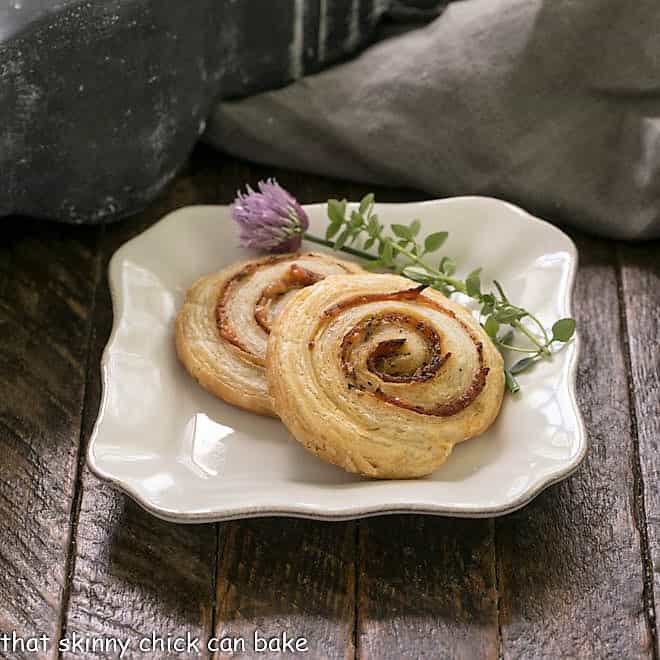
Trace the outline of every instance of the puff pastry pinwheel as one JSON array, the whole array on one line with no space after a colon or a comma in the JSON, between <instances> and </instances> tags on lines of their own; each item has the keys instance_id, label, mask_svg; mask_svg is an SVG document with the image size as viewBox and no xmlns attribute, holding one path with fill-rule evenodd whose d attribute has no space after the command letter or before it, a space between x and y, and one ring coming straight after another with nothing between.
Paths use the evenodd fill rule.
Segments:
<instances>
[{"instance_id":1,"label":"puff pastry pinwheel","mask_svg":"<svg viewBox=\"0 0 660 660\"><path fill-rule=\"evenodd\" d=\"M220 272L202 277L190 288L175 323L175 339L178 356L190 374L208 391L230 403L259 414L274 415L264 372L267 339L274 319L287 301L299 289L315 283L329 275L364 272L358 265L319 253L297 253L265 257L234 264Z\"/></svg>"},{"instance_id":2,"label":"puff pastry pinwheel","mask_svg":"<svg viewBox=\"0 0 660 660\"><path fill-rule=\"evenodd\" d=\"M352 472L375 478L409 478L427 475L447 460L455 444L484 432L498 416L505 387L502 357L468 310L435 291L396 275L363 274L350 277L332 276L312 287L297 292L275 320L268 343L267 372L276 411L297 441L323 459Z\"/></svg>"}]
</instances>

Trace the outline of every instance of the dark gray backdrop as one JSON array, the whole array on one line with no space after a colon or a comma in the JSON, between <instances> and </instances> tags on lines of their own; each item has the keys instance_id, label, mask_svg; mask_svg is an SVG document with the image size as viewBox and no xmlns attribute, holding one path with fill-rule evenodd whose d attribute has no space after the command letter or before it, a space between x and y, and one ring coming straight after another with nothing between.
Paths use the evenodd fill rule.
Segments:
<instances>
[{"instance_id":1,"label":"dark gray backdrop","mask_svg":"<svg viewBox=\"0 0 660 660\"><path fill-rule=\"evenodd\" d=\"M173 177L200 135L218 148L256 161L371 182L418 188L438 196L479 193L504 197L539 213L605 235L629 238L660 237L660 3L656 0L460 0L448 3L426 0L189 0L185 3L139 0L44 1L22 0L0 4L0 215L23 213L71 222L101 222L140 210ZM372 44L364 53L346 62L340 61Z\"/></svg>"}]
</instances>

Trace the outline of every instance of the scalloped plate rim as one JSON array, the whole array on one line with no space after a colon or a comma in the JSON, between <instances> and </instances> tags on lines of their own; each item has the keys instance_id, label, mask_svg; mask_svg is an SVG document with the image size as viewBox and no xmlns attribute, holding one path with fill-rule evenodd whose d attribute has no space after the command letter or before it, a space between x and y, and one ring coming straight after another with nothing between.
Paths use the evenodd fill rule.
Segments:
<instances>
[{"instance_id":1,"label":"scalloped plate rim","mask_svg":"<svg viewBox=\"0 0 660 660\"><path fill-rule=\"evenodd\" d=\"M102 469L97 465L94 450L100 432L107 403L108 385L107 365L116 339L121 298L118 276L114 275L114 265L127 250L153 233L157 232L191 209L226 208L227 205L200 205L188 205L171 211L146 229L121 245L113 254L108 265L108 281L112 299L113 325L101 358L101 379L102 389L99 408L86 452L87 464L91 472L104 481L109 482L131 498L148 513L169 522L195 524L274 516L310 519L333 522L372 517L382 515L423 514L463 518L487 518L505 515L524 507L547 488L568 478L581 466L588 449L588 438L577 400L576 387L577 367L581 349L579 333L574 338L575 349L568 360L568 393L576 424L577 449L572 460L559 469L536 480L518 496L505 504L480 507L450 507L431 502L411 502L402 506L383 504L368 506L335 507L329 506L322 508L292 504L284 507L268 506L245 506L220 510L192 511L170 509L153 503L138 490L130 486L118 475ZM510 202L489 196L467 195L414 202L377 202L379 208L410 206L425 206L452 203L458 201L489 201L505 206L526 221L541 225L545 229L556 233L566 242L571 254L570 268L562 299L564 307L571 313L571 300L577 276L578 252L573 240L559 228ZM306 210L322 208L324 203L303 205Z\"/></svg>"}]
</instances>

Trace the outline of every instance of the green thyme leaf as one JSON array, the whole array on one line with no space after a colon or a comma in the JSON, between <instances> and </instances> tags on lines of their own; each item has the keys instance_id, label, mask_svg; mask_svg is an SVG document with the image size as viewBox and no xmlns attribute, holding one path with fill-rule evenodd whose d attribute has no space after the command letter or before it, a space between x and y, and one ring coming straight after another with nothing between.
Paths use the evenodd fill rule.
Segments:
<instances>
[{"instance_id":1,"label":"green thyme leaf","mask_svg":"<svg viewBox=\"0 0 660 660\"><path fill-rule=\"evenodd\" d=\"M576 323L573 318L562 318L554 323L552 327L553 341L566 342L571 339L575 331Z\"/></svg>"},{"instance_id":2,"label":"green thyme leaf","mask_svg":"<svg viewBox=\"0 0 660 660\"><path fill-rule=\"evenodd\" d=\"M421 221L418 219L414 219L409 225L408 227L411 234L413 238L417 236L421 228Z\"/></svg>"},{"instance_id":3,"label":"green thyme leaf","mask_svg":"<svg viewBox=\"0 0 660 660\"><path fill-rule=\"evenodd\" d=\"M339 236L336 240L334 244L334 250L341 250L344 246L350 235L350 229L345 229Z\"/></svg>"},{"instance_id":4,"label":"green thyme leaf","mask_svg":"<svg viewBox=\"0 0 660 660\"><path fill-rule=\"evenodd\" d=\"M498 339L498 342L504 344L511 344L513 340L514 336L514 334L513 330L510 330L502 337Z\"/></svg>"},{"instance_id":5,"label":"green thyme leaf","mask_svg":"<svg viewBox=\"0 0 660 660\"><path fill-rule=\"evenodd\" d=\"M351 212L350 226L354 228L361 227L363 224L363 216L355 210Z\"/></svg>"},{"instance_id":6,"label":"green thyme leaf","mask_svg":"<svg viewBox=\"0 0 660 660\"><path fill-rule=\"evenodd\" d=\"M364 263L363 266L367 271L373 271L383 267L384 265L381 259L374 259Z\"/></svg>"},{"instance_id":7,"label":"green thyme leaf","mask_svg":"<svg viewBox=\"0 0 660 660\"><path fill-rule=\"evenodd\" d=\"M328 226L326 230L326 236L325 234L326 239L330 239L334 237L337 233L342 225L342 223L338 222L331 222Z\"/></svg>"},{"instance_id":8,"label":"green thyme leaf","mask_svg":"<svg viewBox=\"0 0 660 660\"><path fill-rule=\"evenodd\" d=\"M438 290L446 296L448 297L452 294L452 290L448 285L443 282L438 280L432 283L433 288Z\"/></svg>"},{"instance_id":9,"label":"green thyme leaf","mask_svg":"<svg viewBox=\"0 0 660 660\"><path fill-rule=\"evenodd\" d=\"M345 212L345 208L339 200L333 199L329 199L327 205L327 212L328 216L332 223L338 223L340 224L344 222Z\"/></svg>"},{"instance_id":10,"label":"green thyme leaf","mask_svg":"<svg viewBox=\"0 0 660 660\"><path fill-rule=\"evenodd\" d=\"M491 294L483 294L481 297L482 306L481 311L482 316L489 316L493 312L496 302L494 296Z\"/></svg>"},{"instance_id":11,"label":"green thyme leaf","mask_svg":"<svg viewBox=\"0 0 660 660\"><path fill-rule=\"evenodd\" d=\"M499 293L502 300L503 301L508 303L509 302L507 297L505 294L501 285L497 280L493 280L493 282Z\"/></svg>"},{"instance_id":12,"label":"green thyme leaf","mask_svg":"<svg viewBox=\"0 0 660 660\"><path fill-rule=\"evenodd\" d=\"M446 275L450 276L454 274L456 270L456 264L455 260L450 257L446 256L442 258L439 266L439 270Z\"/></svg>"},{"instance_id":13,"label":"green thyme leaf","mask_svg":"<svg viewBox=\"0 0 660 660\"><path fill-rule=\"evenodd\" d=\"M501 323L510 323L519 319L525 316L525 312L515 307L508 305L500 307L494 314L497 320Z\"/></svg>"},{"instance_id":14,"label":"green thyme leaf","mask_svg":"<svg viewBox=\"0 0 660 660\"><path fill-rule=\"evenodd\" d=\"M506 385L508 389L512 394L517 394L520 390L520 386L518 382L514 376L510 371L510 370L505 368L504 371L505 375L505 379Z\"/></svg>"},{"instance_id":15,"label":"green thyme leaf","mask_svg":"<svg viewBox=\"0 0 660 660\"><path fill-rule=\"evenodd\" d=\"M391 227L392 231L397 237L402 238L408 240L412 240L413 237L410 232L409 228L404 225L398 224L392 224Z\"/></svg>"},{"instance_id":16,"label":"green thyme leaf","mask_svg":"<svg viewBox=\"0 0 660 660\"><path fill-rule=\"evenodd\" d=\"M429 283L433 281L433 277L425 268L417 266L409 266L403 269L402 274L412 280L422 283Z\"/></svg>"},{"instance_id":17,"label":"green thyme leaf","mask_svg":"<svg viewBox=\"0 0 660 660\"><path fill-rule=\"evenodd\" d=\"M474 270L470 273L466 279L466 288L468 296L478 298L481 294L481 289L480 274L482 269L479 268Z\"/></svg>"},{"instance_id":18,"label":"green thyme leaf","mask_svg":"<svg viewBox=\"0 0 660 660\"><path fill-rule=\"evenodd\" d=\"M492 316L489 316L484 324L484 328L486 332L492 339L496 339L497 335L499 331L500 325L496 319Z\"/></svg>"},{"instance_id":19,"label":"green thyme leaf","mask_svg":"<svg viewBox=\"0 0 660 660\"><path fill-rule=\"evenodd\" d=\"M426 252L434 252L438 250L446 241L448 236L448 232L436 232L431 234L427 236L424 242L424 247Z\"/></svg>"},{"instance_id":20,"label":"green thyme leaf","mask_svg":"<svg viewBox=\"0 0 660 660\"><path fill-rule=\"evenodd\" d=\"M381 255L381 259L384 265L388 267L392 267L394 262L393 257L393 249L391 241L385 241L383 247L382 253Z\"/></svg>"},{"instance_id":21,"label":"green thyme leaf","mask_svg":"<svg viewBox=\"0 0 660 660\"><path fill-rule=\"evenodd\" d=\"M534 357L530 356L522 359L515 363L510 369L511 374L516 375L521 373L529 368L534 364L536 360Z\"/></svg>"},{"instance_id":22,"label":"green thyme leaf","mask_svg":"<svg viewBox=\"0 0 660 660\"><path fill-rule=\"evenodd\" d=\"M359 207L359 213L363 215L366 213L369 208L373 205L374 201L374 193L369 193L364 196L360 202Z\"/></svg>"}]
</instances>

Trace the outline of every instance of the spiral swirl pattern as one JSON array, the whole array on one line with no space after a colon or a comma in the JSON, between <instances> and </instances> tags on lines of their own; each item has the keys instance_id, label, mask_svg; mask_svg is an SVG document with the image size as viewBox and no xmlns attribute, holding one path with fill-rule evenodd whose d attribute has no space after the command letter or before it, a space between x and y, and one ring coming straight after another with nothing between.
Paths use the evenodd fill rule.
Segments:
<instances>
[{"instance_id":1,"label":"spiral swirl pattern","mask_svg":"<svg viewBox=\"0 0 660 660\"><path fill-rule=\"evenodd\" d=\"M293 435L306 447L328 461L351 471L373 477L390 478L416 477L430 473L447 459L456 443L484 432L497 417L505 388L501 355L469 311L436 291L415 284L400 276L363 274L350 277L332 276L311 288L297 292L275 322L268 345L267 371L276 410Z\"/></svg>"},{"instance_id":2,"label":"spiral swirl pattern","mask_svg":"<svg viewBox=\"0 0 660 660\"><path fill-rule=\"evenodd\" d=\"M267 341L275 318L293 295L299 290L317 282L329 275L363 272L359 266L324 254L306 253L271 256L238 263L220 272L201 277L188 291L182 308L177 317L175 331L177 353L189 373L207 390L230 403L261 414L274 415L264 370Z\"/></svg>"}]
</instances>

